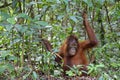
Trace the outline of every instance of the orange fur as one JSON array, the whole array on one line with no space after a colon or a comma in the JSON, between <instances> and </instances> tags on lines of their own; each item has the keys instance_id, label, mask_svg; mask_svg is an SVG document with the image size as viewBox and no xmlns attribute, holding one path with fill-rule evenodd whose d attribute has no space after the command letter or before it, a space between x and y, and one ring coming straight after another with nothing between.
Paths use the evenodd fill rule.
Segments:
<instances>
[{"instance_id":1,"label":"orange fur","mask_svg":"<svg viewBox=\"0 0 120 80\"><path fill-rule=\"evenodd\" d=\"M58 55L62 57L63 61L64 61L63 66L64 71L69 70L69 67L72 67L74 65L83 65L86 70L86 67L89 63L89 61L87 60L85 52L90 48L91 48L95 47L98 43L97 39L94 32L87 19L87 15L85 11L84 11L82 15L83 19L83 24L85 28L89 39L87 40L81 41L83 42L78 41L78 39L75 35L71 35L67 37L67 38L62 45L58 54ZM61 59L58 57L57 56L55 60L59 63L61 62ZM71 54L75 54L73 55L71 57ZM70 52L71 51L73 52Z\"/></svg>"},{"instance_id":2,"label":"orange fur","mask_svg":"<svg viewBox=\"0 0 120 80\"><path fill-rule=\"evenodd\" d=\"M71 57L65 55L68 53L67 50L66 50L68 46L67 47L68 38L72 37L71 36L70 35L64 42L62 45L58 54L59 55L63 58L64 64L63 62L63 67L64 71L68 70L70 69L66 66L72 67L74 65L80 65L87 66L89 63L89 61L88 61L85 53L87 49L91 48L97 45L95 44L97 43L91 44L92 43L88 40L85 40L81 42L79 40L78 42L79 46L78 44L78 49L75 55ZM58 57L56 57L56 60L59 64L61 59ZM72 36L74 36L75 39L76 38L77 39L76 35L75 37L73 34Z\"/></svg>"}]
</instances>

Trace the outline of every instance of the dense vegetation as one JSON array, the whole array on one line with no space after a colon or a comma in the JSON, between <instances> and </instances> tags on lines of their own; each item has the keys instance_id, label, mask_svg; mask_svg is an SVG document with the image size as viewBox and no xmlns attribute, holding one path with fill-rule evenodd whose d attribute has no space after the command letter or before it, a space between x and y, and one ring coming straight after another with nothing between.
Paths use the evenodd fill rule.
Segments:
<instances>
[{"instance_id":1,"label":"dense vegetation","mask_svg":"<svg viewBox=\"0 0 120 80\"><path fill-rule=\"evenodd\" d=\"M0 79L5 80L27 80L25 79L32 80L36 80L49 78L49 79L53 77L56 78L63 79L62 74L61 74L63 70L59 67L54 66L58 64L54 61L55 55L55 54L59 49L60 45L67 36L72 32L77 35L80 40L83 40L87 38L86 32L85 32L82 21L81 13L86 7L89 21L94 29L97 37L99 41L99 44L97 48L88 51L88 58L93 58L93 54L95 62L90 64L89 67L89 72L92 77L95 77L100 80L116 80L120 79L120 1L118 0L1 0L0 3ZM52 53L47 51L45 45L44 45L42 40L43 38L49 40L51 43L53 47L53 51ZM71 71L70 71L66 73L71 77L79 74L79 71L78 71L75 66Z\"/></svg>"}]
</instances>

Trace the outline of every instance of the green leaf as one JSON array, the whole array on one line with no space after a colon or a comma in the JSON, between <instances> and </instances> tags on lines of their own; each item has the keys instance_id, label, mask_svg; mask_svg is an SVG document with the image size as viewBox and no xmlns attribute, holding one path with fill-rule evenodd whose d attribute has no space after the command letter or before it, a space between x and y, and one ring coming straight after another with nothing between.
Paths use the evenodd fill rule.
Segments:
<instances>
[{"instance_id":1,"label":"green leaf","mask_svg":"<svg viewBox=\"0 0 120 80\"><path fill-rule=\"evenodd\" d=\"M60 15L56 18L59 20L60 20L65 16L61 15Z\"/></svg>"},{"instance_id":2,"label":"green leaf","mask_svg":"<svg viewBox=\"0 0 120 80\"><path fill-rule=\"evenodd\" d=\"M10 18L8 18L7 21L11 24L15 24L16 22L14 17Z\"/></svg>"},{"instance_id":3,"label":"green leaf","mask_svg":"<svg viewBox=\"0 0 120 80\"><path fill-rule=\"evenodd\" d=\"M20 25L16 24L18 25L15 25L15 26L19 32L23 33L27 31L28 29L28 27Z\"/></svg>"},{"instance_id":4,"label":"green leaf","mask_svg":"<svg viewBox=\"0 0 120 80\"><path fill-rule=\"evenodd\" d=\"M103 5L105 1L106 0L98 0L101 5Z\"/></svg>"},{"instance_id":5,"label":"green leaf","mask_svg":"<svg viewBox=\"0 0 120 80\"><path fill-rule=\"evenodd\" d=\"M98 80L104 80L104 77L102 76L100 76Z\"/></svg>"},{"instance_id":6,"label":"green leaf","mask_svg":"<svg viewBox=\"0 0 120 80\"><path fill-rule=\"evenodd\" d=\"M75 76L75 74L70 70L65 72L67 73L65 74L68 74L70 76Z\"/></svg>"},{"instance_id":7,"label":"green leaf","mask_svg":"<svg viewBox=\"0 0 120 80\"><path fill-rule=\"evenodd\" d=\"M0 65L0 73L3 73L7 68L7 66L5 65Z\"/></svg>"},{"instance_id":8,"label":"green leaf","mask_svg":"<svg viewBox=\"0 0 120 80\"><path fill-rule=\"evenodd\" d=\"M91 0L83 0L89 7L93 7L93 5Z\"/></svg>"},{"instance_id":9,"label":"green leaf","mask_svg":"<svg viewBox=\"0 0 120 80\"><path fill-rule=\"evenodd\" d=\"M13 27L12 25L5 25L6 30L9 32L10 32Z\"/></svg>"},{"instance_id":10,"label":"green leaf","mask_svg":"<svg viewBox=\"0 0 120 80\"><path fill-rule=\"evenodd\" d=\"M4 27L2 26L0 26L0 31L3 31L4 29Z\"/></svg>"},{"instance_id":11,"label":"green leaf","mask_svg":"<svg viewBox=\"0 0 120 80\"><path fill-rule=\"evenodd\" d=\"M12 64L8 63L7 65L7 69L11 72L14 71L14 66Z\"/></svg>"},{"instance_id":12,"label":"green leaf","mask_svg":"<svg viewBox=\"0 0 120 80\"><path fill-rule=\"evenodd\" d=\"M21 41L21 39L14 39L14 40L10 42L10 46L11 46Z\"/></svg>"},{"instance_id":13,"label":"green leaf","mask_svg":"<svg viewBox=\"0 0 120 80\"><path fill-rule=\"evenodd\" d=\"M25 19L27 19L31 20L31 19L26 13L22 13L17 16L18 18L21 17Z\"/></svg>"},{"instance_id":14,"label":"green leaf","mask_svg":"<svg viewBox=\"0 0 120 80\"><path fill-rule=\"evenodd\" d=\"M98 64L100 65L96 65L96 68L101 68L105 66L102 64Z\"/></svg>"},{"instance_id":15,"label":"green leaf","mask_svg":"<svg viewBox=\"0 0 120 80\"><path fill-rule=\"evenodd\" d=\"M66 3L64 4L68 4L68 0L62 0Z\"/></svg>"},{"instance_id":16,"label":"green leaf","mask_svg":"<svg viewBox=\"0 0 120 80\"><path fill-rule=\"evenodd\" d=\"M4 12L0 12L0 21L6 20L6 19L10 18L10 15L8 13Z\"/></svg>"},{"instance_id":17,"label":"green leaf","mask_svg":"<svg viewBox=\"0 0 120 80\"><path fill-rule=\"evenodd\" d=\"M42 26L47 26L49 24L47 22L43 21L38 21L36 22L35 23Z\"/></svg>"},{"instance_id":18,"label":"green leaf","mask_svg":"<svg viewBox=\"0 0 120 80\"><path fill-rule=\"evenodd\" d=\"M60 70L54 70L54 75L56 76L61 74Z\"/></svg>"},{"instance_id":19,"label":"green leaf","mask_svg":"<svg viewBox=\"0 0 120 80\"><path fill-rule=\"evenodd\" d=\"M29 3L31 4L29 5L34 5L38 3L34 1L33 1Z\"/></svg>"},{"instance_id":20,"label":"green leaf","mask_svg":"<svg viewBox=\"0 0 120 80\"><path fill-rule=\"evenodd\" d=\"M70 16L70 18L72 21L77 22L78 21L75 16Z\"/></svg>"},{"instance_id":21,"label":"green leaf","mask_svg":"<svg viewBox=\"0 0 120 80\"><path fill-rule=\"evenodd\" d=\"M10 55L8 59L9 60L17 60L17 57L16 57L12 55Z\"/></svg>"},{"instance_id":22,"label":"green leaf","mask_svg":"<svg viewBox=\"0 0 120 80\"><path fill-rule=\"evenodd\" d=\"M94 68L90 68L92 69L89 69L88 74L89 74L94 71Z\"/></svg>"},{"instance_id":23,"label":"green leaf","mask_svg":"<svg viewBox=\"0 0 120 80\"><path fill-rule=\"evenodd\" d=\"M9 55L9 51L0 51L1 55L1 57L5 57Z\"/></svg>"},{"instance_id":24,"label":"green leaf","mask_svg":"<svg viewBox=\"0 0 120 80\"><path fill-rule=\"evenodd\" d=\"M33 76L36 80L38 78L37 74L34 70L33 72Z\"/></svg>"}]
</instances>

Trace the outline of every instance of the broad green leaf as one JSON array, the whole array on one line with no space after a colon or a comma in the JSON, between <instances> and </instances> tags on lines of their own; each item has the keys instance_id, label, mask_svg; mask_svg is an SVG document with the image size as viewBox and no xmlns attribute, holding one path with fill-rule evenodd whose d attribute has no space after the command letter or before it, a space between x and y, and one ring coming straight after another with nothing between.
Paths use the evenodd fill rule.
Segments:
<instances>
[{"instance_id":1,"label":"broad green leaf","mask_svg":"<svg viewBox=\"0 0 120 80\"><path fill-rule=\"evenodd\" d=\"M31 20L34 22L37 20L40 20L38 19L42 16L39 14L35 16L34 19Z\"/></svg>"},{"instance_id":2,"label":"broad green leaf","mask_svg":"<svg viewBox=\"0 0 120 80\"><path fill-rule=\"evenodd\" d=\"M47 22L43 21L38 21L36 22L35 23L42 26L47 26L49 24Z\"/></svg>"},{"instance_id":3,"label":"broad green leaf","mask_svg":"<svg viewBox=\"0 0 120 80\"><path fill-rule=\"evenodd\" d=\"M24 26L23 25L22 32L22 33L26 32L28 29L28 27Z\"/></svg>"},{"instance_id":4,"label":"broad green leaf","mask_svg":"<svg viewBox=\"0 0 120 80\"><path fill-rule=\"evenodd\" d=\"M9 51L0 51L1 57L5 57L9 55Z\"/></svg>"},{"instance_id":5,"label":"broad green leaf","mask_svg":"<svg viewBox=\"0 0 120 80\"><path fill-rule=\"evenodd\" d=\"M7 69L11 72L14 70L14 66L12 64L8 63L7 65Z\"/></svg>"},{"instance_id":6,"label":"broad green leaf","mask_svg":"<svg viewBox=\"0 0 120 80\"><path fill-rule=\"evenodd\" d=\"M0 12L0 21L6 20L6 19L10 18L10 15L9 14L4 12Z\"/></svg>"},{"instance_id":7,"label":"broad green leaf","mask_svg":"<svg viewBox=\"0 0 120 80\"><path fill-rule=\"evenodd\" d=\"M33 76L36 80L38 78L37 74L34 70L33 72Z\"/></svg>"},{"instance_id":8,"label":"broad green leaf","mask_svg":"<svg viewBox=\"0 0 120 80\"><path fill-rule=\"evenodd\" d=\"M31 19L26 13L22 13L17 16L18 17L22 17L22 18L31 20Z\"/></svg>"},{"instance_id":9,"label":"broad green leaf","mask_svg":"<svg viewBox=\"0 0 120 80\"><path fill-rule=\"evenodd\" d=\"M2 73L7 69L7 65L0 65L0 73Z\"/></svg>"},{"instance_id":10,"label":"broad green leaf","mask_svg":"<svg viewBox=\"0 0 120 80\"><path fill-rule=\"evenodd\" d=\"M17 60L17 57L16 57L12 55L10 55L8 59L9 60Z\"/></svg>"},{"instance_id":11,"label":"broad green leaf","mask_svg":"<svg viewBox=\"0 0 120 80\"><path fill-rule=\"evenodd\" d=\"M14 17L10 18L8 18L7 21L11 24L15 24L16 22Z\"/></svg>"},{"instance_id":12,"label":"broad green leaf","mask_svg":"<svg viewBox=\"0 0 120 80\"><path fill-rule=\"evenodd\" d=\"M10 23L9 25L5 25L6 30L9 32L12 30L13 27Z\"/></svg>"},{"instance_id":13,"label":"broad green leaf","mask_svg":"<svg viewBox=\"0 0 120 80\"><path fill-rule=\"evenodd\" d=\"M28 27L20 25L16 24L18 25L15 25L15 26L19 32L23 33L27 31L28 29Z\"/></svg>"}]
</instances>

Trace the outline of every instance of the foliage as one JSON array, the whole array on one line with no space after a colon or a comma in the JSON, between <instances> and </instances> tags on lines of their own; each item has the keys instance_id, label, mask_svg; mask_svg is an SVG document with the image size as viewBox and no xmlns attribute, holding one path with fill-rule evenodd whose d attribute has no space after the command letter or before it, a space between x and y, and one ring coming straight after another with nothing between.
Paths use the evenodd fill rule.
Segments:
<instances>
[{"instance_id":1,"label":"foliage","mask_svg":"<svg viewBox=\"0 0 120 80\"><path fill-rule=\"evenodd\" d=\"M74 66L70 69L72 70L66 71L66 74L69 76L80 76L82 73L82 71L79 71L82 67L83 69L82 65L76 65L78 66Z\"/></svg>"},{"instance_id":2,"label":"foliage","mask_svg":"<svg viewBox=\"0 0 120 80\"><path fill-rule=\"evenodd\" d=\"M79 38L80 39L87 39L86 34L83 28L81 13L85 8L87 9L88 17L89 20L96 33L97 37L99 41L99 46L91 51L89 53L96 56L96 64L91 64L89 67L89 72L92 76L96 77L96 75L99 80L104 80L110 79L108 80L119 79L120 77L120 58L119 60L120 54L120 19L120 1L118 0L31 0L33 1L27 0L1 0L0 3L0 79L4 79L6 80L10 79L15 80L13 79L20 80L32 79L34 80L42 78L45 79L46 77L50 79L50 75L54 76L58 78L63 79L61 74L62 72L61 68L57 67L56 69L57 64L54 62L55 54L53 54L47 51L42 41L43 37L44 38L48 39L51 43L53 47L53 52L57 52L60 45L67 36L72 32L76 34ZM76 70L78 68L74 67L73 66L73 70L66 72L71 76L78 74L82 73ZM104 66L103 68L101 64L105 65Z\"/></svg>"},{"instance_id":3,"label":"foliage","mask_svg":"<svg viewBox=\"0 0 120 80\"><path fill-rule=\"evenodd\" d=\"M101 73L98 72L102 72L102 69L100 69L104 67L104 65L102 64L97 65L91 64L88 66L88 74L90 74L90 76L97 76L101 74Z\"/></svg>"}]
</instances>

